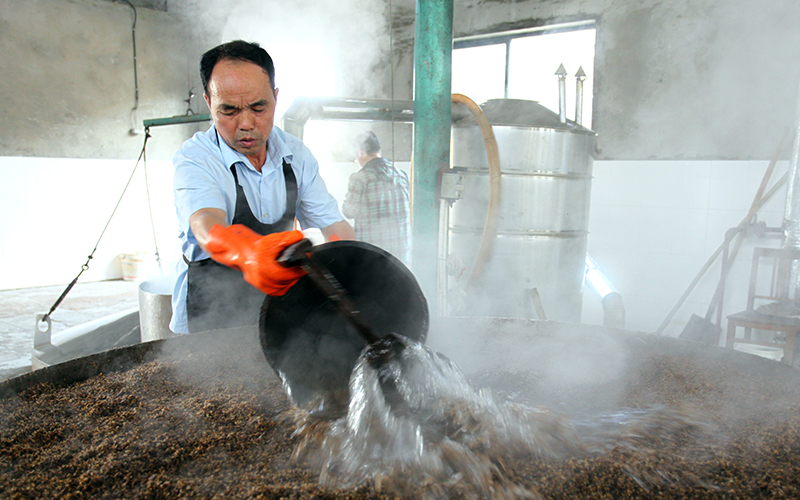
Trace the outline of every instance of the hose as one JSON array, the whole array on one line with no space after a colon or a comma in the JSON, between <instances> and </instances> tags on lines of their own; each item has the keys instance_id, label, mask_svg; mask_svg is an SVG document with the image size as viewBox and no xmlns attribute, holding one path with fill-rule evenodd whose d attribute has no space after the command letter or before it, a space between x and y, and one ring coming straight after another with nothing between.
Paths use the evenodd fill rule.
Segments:
<instances>
[{"instance_id":1,"label":"hose","mask_svg":"<svg viewBox=\"0 0 800 500\"><path fill-rule=\"evenodd\" d=\"M468 287L473 287L477 284L488 256L497 231L497 218L500 199L500 183L501 177L499 155L497 144L492 128L481 108L470 98L461 94L452 94L452 102L463 105L469 110L475 119L482 133L487 154L490 178L490 192L486 218L478 253L468 282Z\"/></svg>"},{"instance_id":2,"label":"hose","mask_svg":"<svg viewBox=\"0 0 800 500\"><path fill-rule=\"evenodd\" d=\"M131 30L132 36L133 60L134 92L134 106L131 110L131 117L132 125L129 133L132 135L138 135L136 132L136 113L138 110L139 99L137 51L136 44L136 27L138 16L136 9L132 3L128 0L119 0L127 5L133 10L133 21Z\"/></svg>"}]
</instances>

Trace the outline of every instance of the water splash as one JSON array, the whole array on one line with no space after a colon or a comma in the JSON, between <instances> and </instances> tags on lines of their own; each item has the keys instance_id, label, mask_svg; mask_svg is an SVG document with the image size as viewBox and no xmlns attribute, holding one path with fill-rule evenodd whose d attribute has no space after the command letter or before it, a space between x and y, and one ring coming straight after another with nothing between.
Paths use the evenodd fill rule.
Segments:
<instances>
[{"instance_id":1,"label":"water splash","mask_svg":"<svg viewBox=\"0 0 800 500\"><path fill-rule=\"evenodd\" d=\"M520 456L560 459L605 453L616 447L630 449L643 446L646 437L669 434L696 425L692 420L670 411L621 411L575 419L548 410L496 398L489 389L473 387L457 365L447 358L416 342L401 337L394 344L395 350L377 359L366 350L355 367L350 382L350 401L346 416L335 420L323 420L299 410L294 414L297 443L293 458L318 470L320 483L328 487L349 488L370 481L378 491L405 498L441 499L451 498L536 499L543 497L537 491L515 484L506 472L505 461ZM644 486L661 479L633 469L628 473Z\"/></svg>"},{"instance_id":2,"label":"water splash","mask_svg":"<svg viewBox=\"0 0 800 500\"><path fill-rule=\"evenodd\" d=\"M537 494L512 483L503 473L502 454L518 452L555 456L580 447L579 439L567 419L543 409L533 409L521 405L496 403L489 390L472 388L457 365L445 357L416 342L401 338L402 345L398 352L376 368L368 356L362 356L354 369L350 384L351 399L346 417L326 423L307 415L299 419L296 433L299 443L294 456L319 470L321 484L334 487L350 487L371 480L377 489L405 497L418 496L421 488L426 498L447 498L457 495L466 498L540 498Z\"/></svg>"}]
</instances>

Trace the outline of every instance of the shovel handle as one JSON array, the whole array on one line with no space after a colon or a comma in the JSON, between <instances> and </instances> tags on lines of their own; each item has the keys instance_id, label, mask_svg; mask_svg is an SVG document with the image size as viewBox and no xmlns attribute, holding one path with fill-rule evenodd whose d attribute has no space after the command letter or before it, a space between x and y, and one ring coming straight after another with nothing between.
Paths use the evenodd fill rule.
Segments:
<instances>
[{"instance_id":1,"label":"shovel handle","mask_svg":"<svg viewBox=\"0 0 800 500\"><path fill-rule=\"evenodd\" d=\"M311 240L305 238L289 246L283 250L277 260L279 264L285 267L292 267L302 265L304 260L307 259L306 253L312 246Z\"/></svg>"}]
</instances>

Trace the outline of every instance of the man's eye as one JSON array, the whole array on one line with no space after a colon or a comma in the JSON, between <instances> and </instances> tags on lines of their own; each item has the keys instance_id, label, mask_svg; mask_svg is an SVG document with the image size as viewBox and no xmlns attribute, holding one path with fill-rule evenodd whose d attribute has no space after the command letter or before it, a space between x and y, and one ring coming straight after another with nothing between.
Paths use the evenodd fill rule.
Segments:
<instances>
[{"instance_id":1,"label":"man's eye","mask_svg":"<svg viewBox=\"0 0 800 500\"><path fill-rule=\"evenodd\" d=\"M260 106L259 107L255 107L251 108L253 112L259 113L264 112L266 109L266 107Z\"/></svg>"}]
</instances>

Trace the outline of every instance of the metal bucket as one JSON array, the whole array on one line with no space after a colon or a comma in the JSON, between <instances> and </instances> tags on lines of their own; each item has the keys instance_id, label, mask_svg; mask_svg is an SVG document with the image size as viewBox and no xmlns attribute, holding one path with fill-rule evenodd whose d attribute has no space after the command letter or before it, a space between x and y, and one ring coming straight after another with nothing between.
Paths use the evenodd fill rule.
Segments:
<instances>
[{"instance_id":1,"label":"metal bucket","mask_svg":"<svg viewBox=\"0 0 800 500\"><path fill-rule=\"evenodd\" d=\"M174 335L169 328L172 312L171 300L175 281L175 276L162 276L164 277L153 278L143 282L139 286L139 315L141 331L141 342L147 342L170 337Z\"/></svg>"},{"instance_id":2,"label":"metal bucket","mask_svg":"<svg viewBox=\"0 0 800 500\"><path fill-rule=\"evenodd\" d=\"M483 103L482 108L494 131L500 157L501 173L500 202L498 208L497 235L477 286L468 294L466 303L453 314L495 317L538 318L532 299L538 293L547 319L580 323L588 230L594 132L573 123L561 123L558 116L534 101L499 99ZM461 198L450 209L448 231L448 253L470 267L476 259L489 203L490 177L484 141L479 128L473 119L466 118L453 123L451 163L463 186ZM450 277L447 290L464 289L464 283Z\"/></svg>"}]
</instances>

